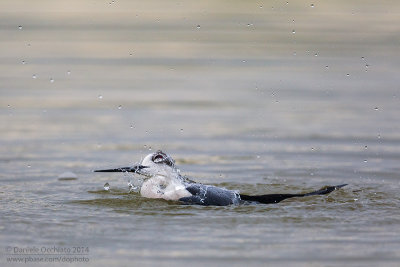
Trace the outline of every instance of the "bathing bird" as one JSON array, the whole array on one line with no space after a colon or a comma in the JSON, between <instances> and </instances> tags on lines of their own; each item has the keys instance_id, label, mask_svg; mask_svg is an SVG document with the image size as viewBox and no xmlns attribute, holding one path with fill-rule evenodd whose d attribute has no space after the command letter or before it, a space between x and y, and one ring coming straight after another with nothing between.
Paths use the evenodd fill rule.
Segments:
<instances>
[{"instance_id":1,"label":"bathing bird","mask_svg":"<svg viewBox=\"0 0 400 267\"><path fill-rule=\"evenodd\" d=\"M181 175L180 171L177 167L173 158L160 150L147 155L140 164L129 167L122 167L111 169L94 170L97 172L129 172L138 174L144 177L144 181L140 189L140 195L146 198L163 199L173 201L178 201L185 204L195 204L208 206L211 205L219 206L236 205L246 202L251 202L265 204L273 204L289 198L313 196L314 195L326 195L348 184L343 184L335 186L328 186L313 192L293 194L275 194L253 195L241 194L239 191L227 189L211 185L206 185L194 182Z\"/></svg>"}]
</instances>

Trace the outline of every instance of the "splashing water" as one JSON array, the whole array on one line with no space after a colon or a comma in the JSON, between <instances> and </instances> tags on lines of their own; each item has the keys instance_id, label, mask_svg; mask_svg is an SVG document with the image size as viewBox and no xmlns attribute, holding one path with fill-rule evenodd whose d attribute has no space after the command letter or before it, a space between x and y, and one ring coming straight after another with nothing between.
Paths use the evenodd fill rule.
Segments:
<instances>
[{"instance_id":1,"label":"splashing water","mask_svg":"<svg viewBox=\"0 0 400 267\"><path fill-rule=\"evenodd\" d=\"M141 187L141 183L138 183L134 181L132 184L132 181L128 181L129 192L133 192L138 193L140 191Z\"/></svg>"},{"instance_id":2,"label":"splashing water","mask_svg":"<svg viewBox=\"0 0 400 267\"><path fill-rule=\"evenodd\" d=\"M104 184L104 189L105 191L109 191L110 187L110 186L108 182Z\"/></svg>"}]
</instances>

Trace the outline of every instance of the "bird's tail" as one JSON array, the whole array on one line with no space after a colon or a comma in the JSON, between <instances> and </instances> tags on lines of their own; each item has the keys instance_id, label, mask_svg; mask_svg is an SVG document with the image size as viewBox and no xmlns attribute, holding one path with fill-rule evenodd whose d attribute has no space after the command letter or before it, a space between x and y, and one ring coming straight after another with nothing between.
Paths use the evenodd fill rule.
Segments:
<instances>
[{"instance_id":1,"label":"bird's tail","mask_svg":"<svg viewBox=\"0 0 400 267\"><path fill-rule=\"evenodd\" d=\"M317 195L325 195L330 193L333 191L343 187L347 185L348 184L340 184L342 185L333 186L329 186L322 188L319 190L303 194L274 194L258 195L252 196L240 194L240 198L244 201L257 202L265 204L269 204L278 203L285 199L296 197L303 197Z\"/></svg>"}]
</instances>

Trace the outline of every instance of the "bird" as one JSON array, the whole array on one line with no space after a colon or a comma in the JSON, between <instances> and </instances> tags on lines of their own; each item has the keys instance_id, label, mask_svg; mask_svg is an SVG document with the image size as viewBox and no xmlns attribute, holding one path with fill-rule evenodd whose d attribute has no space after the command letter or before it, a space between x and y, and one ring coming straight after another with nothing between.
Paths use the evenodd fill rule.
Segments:
<instances>
[{"instance_id":1,"label":"bird","mask_svg":"<svg viewBox=\"0 0 400 267\"><path fill-rule=\"evenodd\" d=\"M138 174L144 177L144 181L140 189L140 195L145 198L160 199L171 201L177 201L184 204L190 204L208 206L220 206L237 205L245 203L270 204L275 204L289 198L294 198L318 195L326 195L348 184L342 184L334 186L327 186L315 191L307 193L287 194L275 194L253 195L242 194L237 190L231 190L224 188L211 185L206 185L192 181L180 174L180 170L176 166L175 161L172 157L160 150L159 150L144 157L140 164L129 167L122 167L110 169L106 169L94 170L94 172L129 172Z\"/></svg>"}]
</instances>

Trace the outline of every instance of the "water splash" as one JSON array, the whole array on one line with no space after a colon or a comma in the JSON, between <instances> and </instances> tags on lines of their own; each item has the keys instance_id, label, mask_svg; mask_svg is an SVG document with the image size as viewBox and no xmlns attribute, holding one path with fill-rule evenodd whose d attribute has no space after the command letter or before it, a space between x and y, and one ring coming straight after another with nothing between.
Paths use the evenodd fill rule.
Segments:
<instances>
[{"instance_id":1,"label":"water splash","mask_svg":"<svg viewBox=\"0 0 400 267\"><path fill-rule=\"evenodd\" d=\"M110 187L109 183L108 182L103 185L105 186L103 186L105 191L109 191Z\"/></svg>"}]
</instances>

